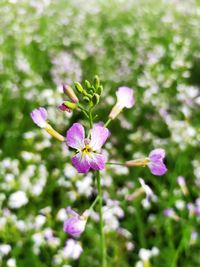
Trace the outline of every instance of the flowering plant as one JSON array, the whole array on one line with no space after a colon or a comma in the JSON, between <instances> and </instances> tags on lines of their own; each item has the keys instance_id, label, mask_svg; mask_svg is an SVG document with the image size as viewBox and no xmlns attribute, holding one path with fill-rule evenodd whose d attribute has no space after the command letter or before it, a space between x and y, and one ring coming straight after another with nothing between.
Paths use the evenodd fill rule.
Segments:
<instances>
[{"instance_id":1,"label":"flowering plant","mask_svg":"<svg viewBox=\"0 0 200 267\"><path fill-rule=\"evenodd\" d=\"M63 112L69 112L77 110L83 113L87 122L86 133L83 125L76 121L67 131L66 138L57 132L47 121L47 111L45 108L41 107L32 111L31 117L35 124L47 131L52 136L61 142L65 142L68 147L76 150L76 154L72 158L72 163L78 172L84 174L92 170L97 182L97 189L98 193L96 198L89 209L83 212L81 216L69 207L67 209L68 217L64 223L64 231L74 238L78 238L84 232L90 212L99 201L100 240L101 260L101 266L106 267L107 265L106 247L105 238L103 216L103 203L101 179L101 170L105 169L106 164L121 165L129 167L139 166L143 167L148 166L152 174L160 176L165 174L167 169L163 161L165 156L165 151L159 148L152 150L147 158L137 159L121 162L108 162L105 156L101 151L102 146L103 146L110 134L108 127L124 108L132 108L135 102L133 94L133 89L125 86L119 88L116 92L117 99L116 103L111 110L109 114L106 122L94 122L99 115L93 113L96 106L99 103L103 88L98 76L94 76L93 84L86 80L84 86L78 82L74 82L77 93L77 95L71 87L67 85L63 85L63 92L69 97L70 101L65 101L59 105L59 109ZM145 192L148 201L152 198L153 193L150 187L145 184L144 180L140 178L139 180L142 186L140 192ZM135 194L126 199L130 200L135 197Z\"/></svg>"}]
</instances>

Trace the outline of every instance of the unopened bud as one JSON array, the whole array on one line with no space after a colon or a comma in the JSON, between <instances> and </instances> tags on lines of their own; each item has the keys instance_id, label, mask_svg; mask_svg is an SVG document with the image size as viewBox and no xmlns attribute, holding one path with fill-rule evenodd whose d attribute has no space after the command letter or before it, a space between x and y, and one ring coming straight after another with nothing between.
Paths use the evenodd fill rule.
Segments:
<instances>
[{"instance_id":1,"label":"unopened bud","mask_svg":"<svg viewBox=\"0 0 200 267\"><path fill-rule=\"evenodd\" d=\"M83 93L83 89L84 90L82 86L79 82L74 82L75 87L76 89L79 93Z\"/></svg>"},{"instance_id":2,"label":"unopened bud","mask_svg":"<svg viewBox=\"0 0 200 267\"><path fill-rule=\"evenodd\" d=\"M95 88L98 88L100 85L100 80L98 76L96 75L95 74L94 80L94 84Z\"/></svg>"},{"instance_id":3,"label":"unopened bud","mask_svg":"<svg viewBox=\"0 0 200 267\"><path fill-rule=\"evenodd\" d=\"M92 98L93 105L97 105L99 102L100 96L97 94L95 92Z\"/></svg>"},{"instance_id":4,"label":"unopened bud","mask_svg":"<svg viewBox=\"0 0 200 267\"><path fill-rule=\"evenodd\" d=\"M89 98L86 96L84 96L83 99L85 102L90 102L90 98Z\"/></svg>"},{"instance_id":5,"label":"unopened bud","mask_svg":"<svg viewBox=\"0 0 200 267\"><path fill-rule=\"evenodd\" d=\"M84 90L83 91L84 96L86 96L91 99L93 95L88 93Z\"/></svg>"},{"instance_id":6,"label":"unopened bud","mask_svg":"<svg viewBox=\"0 0 200 267\"><path fill-rule=\"evenodd\" d=\"M74 109L78 108L78 105L75 103L68 101L63 102L63 104L68 108L73 110Z\"/></svg>"},{"instance_id":7,"label":"unopened bud","mask_svg":"<svg viewBox=\"0 0 200 267\"><path fill-rule=\"evenodd\" d=\"M99 86L97 89L97 92L100 96L102 94L103 90L103 86Z\"/></svg>"},{"instance_id":8,"label":"unopened bud","mask_svg":"<svg viewBox=\"0 0 200 267\"><path fill-rule=\"evenodd\" d=\"M66 95L71 99L71 101L75 103L79 102L79 100L76 95L74 91L70 86L66 85L63 84L63 90Z\"/></svg>"},{"instance_id":9,"label":"unopened bud","mask_svg":"<svg viewBox=\"0 0 200 267\"><path fill-rule=\"evenodd\" d=\"M89 81L87 80L85 80L85 84L87 88L87 89L91 88L91 85Z\"/></svg>"},{"instance_id":10,"label":"unopened bud","mask_svg":"<svg viewBox=\"0 0 200 267\"><path fill-rule=\"evenodd\" d=\"M62 104L58 106L58 109L62 111L72 112L71 111L63 102Z\"/></svg>"}]
</instances>

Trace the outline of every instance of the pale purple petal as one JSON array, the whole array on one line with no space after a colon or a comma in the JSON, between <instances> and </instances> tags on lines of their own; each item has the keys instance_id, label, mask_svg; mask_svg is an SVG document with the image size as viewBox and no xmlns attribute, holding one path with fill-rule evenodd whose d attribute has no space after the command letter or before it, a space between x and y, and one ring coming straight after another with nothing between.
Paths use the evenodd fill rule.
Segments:
<instances>
[{"instance_id":1,"label":"pale purple petal","mask_svg":"<svg viewBox=\"0 0 200 267\"><path fill-rule=\"evenodd\" d=\"M84 140L85 136L85 132L83 126L79 123L74 123L71 128L67 131L66 141L68 146L76 149L80 150L85 147Z\"/></svg>"},{"instance_id":2,"label":"pale purple petal","mask_svg":"<svg viewBox=\"0 0 200 267\"><path fill-rule=\"evenodd\" d=\"M162 161L158 161L156 162L152 162L148 163L148 166L152 174L153 174L157 176L159 176L164 175L167 171L167 169L165 165Z\"/></svg>"},{"instance_id":3,"label":"pale purple petal","mask_svg":"<svg viewBox=\"0 0 200 267\"><path fill-rule=\"evenodd\" d=\"M95 151L100 150L103 145L107 139L110 134L109 130L103 126L99 123L97 124L95 124L91 130L91 136L90 147Z\"/></svg>"},{"instance_id":4,"label":"pale purple petal","mask_svg":"<svg viewBox=\"0 0 200 267\"><path fill-rule=\"evenodd\" d=\"M91 168L95 170L101 170L105 168L105 164L106 160L104 156L102 154L92 153L91 153L89 157L89 163Z\"/></svg>"},{"instance_id":5,"label":"pale purple petal","mask_svg":"<svg viewBox=\"0 0 200 267\"><path fill-rule=\"evenodd\" d=\"M160 148L156 149L155 149L151 151L149 155L149 159L152 161L155 161L164 159L165 155L165 150Z\"/></svg>"},{"instance_id":6,"label":"pale purple petal","mask_svg":"<svg viewBox=\"0 0 200 267\"><path fill-rule=\"evenodd\" d=\"M81 220L80 216L79 218L75 218L71 217L73 218L68 218L64 223L64 231L70 235L74 237L79 237L85 229L86 221L87 220Z\"/></svg>"},{"instance_id":7,"label":"pale purple petal","mask_svg":"<svg viewBox=\"0 0 200 267\"><path fill-rule=\"evenodd\" d=\"M80 217L78 213L71 209L71 207L67 207L66 210L68 217L80 218L78 217Z\"/></svg>"},{"instance_id":8,"label":"pale purple petal","mask_svg":"<svg viewBox=\"0 0 200 267\"><path fill-rule=\"evenodd\" d=\"M87 155L83 155L83 153L79 152L81 153L79 153L72 157L72 162L74 166L80 174L81 173L86 173L88 172L90 168L90 164L88 160L88 156Z\"/></svg>"},{"instance_id":9,"label":"pale purple petal","mask_svg":"<svg viewBox=\"0 0 200 267\"><path fill-rule=\"evenodd\" d=\"M133 107L134 103L133 89L132 89L128 87L122 86L124 87L119 87L116 93L117 97L117 102L121 105L119 106L129 108Z\"/></svg>"},{"instance_id":10,"label":"pale purple petal","mask_svg":"<svg viewBox=\"0 0 200 267\"><path fill-rule=\"evenodd\" d=\"M34 123L38 125L40 128L44 128L46 126L47 112L45 108L41 107L37 109L35 109L33 110L30 115L31 115L31 117Z\"/></svg>"}]
</instances>

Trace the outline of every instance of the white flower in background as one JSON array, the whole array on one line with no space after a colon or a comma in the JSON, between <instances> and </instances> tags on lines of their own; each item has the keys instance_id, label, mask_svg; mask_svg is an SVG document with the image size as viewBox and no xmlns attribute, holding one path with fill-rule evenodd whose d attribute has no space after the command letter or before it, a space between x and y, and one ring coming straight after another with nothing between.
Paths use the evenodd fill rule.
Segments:
<instances>
[{"instance_id":1,"label":"white flower in background","mask_svg":"<svg viewBox=\"0 0 200 267\"><path fill-rule=\"evenodd\" d=\"M66 209L63 208L59 210L56 217L58 221L64 222L67 218L67 216Z\"/></svg>"},{"instance_id":2,"label":"white flower in background","mask_svg":"<svg viewBox=\"0 0 200 267\"><path fill-rule=\"evenodd\" d=\"M16 260L13 258L9 258L11 259L8 259L7 263L7 267L16 267L17 265L16 264Z\"/></svg>"},{"instance_id":3,"label":"white flower in background","mask_svg":"<svg viewBox=\"0 0 200 267\"><path fill-rule=\"evenodd\" d=\"M139 256L142 261L148 261L150 259L151 255L151 251L147 249L141 248L139 251Z\"/></svg>"},{"instance_id":4,"label":"white flower in background","mask_svg":"<svg viewBox=\"0 0 200 267\"><path fill-rule=\"evenodd\" d=\"M8 254L11 250L11 246L8 244L4 244L0 245L0 256L8 255Z\"/></svg>"},{"instance_id":5,"label":"white flower in background","mask_svg":"<svg viewBox=\"0 0 200 267\"><path fill-rule=\"evenodd\" d=\"M9 198L8 203L8 205L10 208L17 209L27 204L28 203L28 199L25 192L23 191L19 191L12 193Z\"/></svg>"},{"instance_id":6,"label":"white flower in background","mask_svg":"<svg viewBox=\"0 0 200 267\"><path fill-rule=\"evenodd\" d=\"M80 242L77 241L73 239L68 239L64 248L63 247L62 255L63 253L63 258L67 259L70 258L74 259L75 260L79 258L83 250L81 246Z\"/></svg>"}]
</instances>

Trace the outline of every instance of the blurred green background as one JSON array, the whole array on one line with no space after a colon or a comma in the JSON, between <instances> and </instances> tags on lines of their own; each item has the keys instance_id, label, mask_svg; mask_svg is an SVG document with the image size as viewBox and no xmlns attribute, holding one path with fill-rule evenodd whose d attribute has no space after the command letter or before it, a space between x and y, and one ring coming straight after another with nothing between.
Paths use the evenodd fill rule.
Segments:
<instances>
[{"instance_id":1,"label":"blurred green background","mask_svg":"<svg viewBox=\"0 0 200 267\"><path fill-rule=\"evenodd\" d=\"M0 0L0 106L1 110L0 137L0 266L11 267L34 267L99 266L99 249L98 214L94 211L85 231L80 240L67 243L70 239L63 231L63 221L66 215L64 209L70 205L80 213L90 205L95 195L94 182L91 174L79 175L70 163L72 152L34 125L30 118L30 112L39 106L46 106L52 125L63 135L74 121L83 121L81 113L65 114L59 111L57 107L65 97L62 92L62 82L72 85L74 81L92 80L94 75L98 74L104 86L104 92L97 110L100 121L106 121L110 110L115 102L115 91L121 84L133 88L136 101L134 108L125 110L110 126L112 134L104 149L110 161L127 160L147 155L154 148L161 147L166 150L166 162L169 172L163 177L155 177L145 168L108 167L102 174L105 210L106 236L108 248L108 266L125 267L131 266L148 267L142 263L141 248L151 251L151 267L189 267L200 266L198 229L200 221L199 214L191 211L191 207L198 208L198 201L200 185L200 125L199 121L200 111L200 36L200 2L196 0L174 0L170 1L138 0L83 1L79 0ZM148 206L143 195L131 203L125 200L127 196L139 188L138 177L142 177L155 193L152 203ZM171 207L181 219L177 222L163 216L163 210ZM185 196L177 183L177 176L185 176L189 194Z\"/></svg>"}]
</instances>

